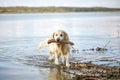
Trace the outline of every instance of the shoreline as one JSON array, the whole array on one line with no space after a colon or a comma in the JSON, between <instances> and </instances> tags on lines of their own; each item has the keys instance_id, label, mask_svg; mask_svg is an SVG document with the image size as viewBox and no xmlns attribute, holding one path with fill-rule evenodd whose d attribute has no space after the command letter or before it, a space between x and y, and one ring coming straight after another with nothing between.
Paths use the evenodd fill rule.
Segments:
<instances>
[{"instance_id":1,"label":"shoreline","mask_svg":"<svg viewBox=\"0 0 120 80\"><path fill-rule=\"evenodd\" d=\"M5 13L9 13L7 14L12 13L63 13L78 12L120 12L120 8L114 8L100 7L89 7L91 8L85 7L31 7L21 6L18 6L14 7L0 7L0 14Z\"/></svg>"}]
</instances>

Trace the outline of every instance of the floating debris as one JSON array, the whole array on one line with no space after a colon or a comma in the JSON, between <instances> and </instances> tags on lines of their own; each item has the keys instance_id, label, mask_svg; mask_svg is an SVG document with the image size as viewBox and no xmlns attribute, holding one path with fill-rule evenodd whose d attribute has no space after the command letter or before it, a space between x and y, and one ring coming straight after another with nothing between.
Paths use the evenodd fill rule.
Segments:
<instances>
[{"instance_id":1,"label":"floating debris","mask_svg":"<svg viewBox=\"0 0 120 80\"><path fill-rule=\"evenodd\" d=\"M108 51L108 49L99 47L96 47L96 48L84 49L81 51L102 51L100 52L104 51Z\"/></svg>"}]
</instances>

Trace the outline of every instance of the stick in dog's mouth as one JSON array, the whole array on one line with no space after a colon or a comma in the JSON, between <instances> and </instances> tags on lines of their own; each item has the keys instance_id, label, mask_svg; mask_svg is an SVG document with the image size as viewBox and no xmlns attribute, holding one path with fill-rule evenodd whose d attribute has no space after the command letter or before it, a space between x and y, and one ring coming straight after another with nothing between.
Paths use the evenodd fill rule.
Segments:
<instances>
[{"instance_id":1,"label":"stick in dog's mouth","mask_svg":"<svg viewBox=\"0 0 120 80\"><path fill-rule=\"evenodd\" d=\"M70 41L64 41L58 42L53 39L49 39L51 40L48 40L48 44L53 43L63 44L67 44L74 45L74 43Z\"/></svg>"}]
</instances>

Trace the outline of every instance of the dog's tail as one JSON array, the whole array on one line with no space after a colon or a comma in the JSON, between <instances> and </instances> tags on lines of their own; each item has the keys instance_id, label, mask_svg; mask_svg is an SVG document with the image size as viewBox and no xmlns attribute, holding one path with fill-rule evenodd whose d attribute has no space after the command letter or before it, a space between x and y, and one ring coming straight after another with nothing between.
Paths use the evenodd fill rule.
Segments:
<instances>
[{"instance_id":1,"label":"dog's tail","mask_svg":"<svg viewBox=\"0 0 120 80\"><path fill-rule=\"evenodd\" d=\"M47 40L43 41L43 42L39 44L38 49L38 50L40 53L42 49L48 46L48 40Z\"/></svg>"}]
</instances>

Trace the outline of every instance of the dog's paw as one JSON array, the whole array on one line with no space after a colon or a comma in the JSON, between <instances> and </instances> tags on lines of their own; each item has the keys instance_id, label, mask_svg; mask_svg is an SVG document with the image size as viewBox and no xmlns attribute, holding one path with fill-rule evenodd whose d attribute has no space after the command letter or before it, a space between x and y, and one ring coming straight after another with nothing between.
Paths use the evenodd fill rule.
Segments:
<instances>
[{"instance_id":1,"label":"dog's paw","mask_svg":"<svg viewBox=\"0 0 120 80\"><path fill-rule=\"evenodd\" d=\"M58 61L54 61L55 66L56 65L59 65L59 62Z\"/></svg>"},{"instance_id":2,"label":"dog's paw","mask_svg":"<svg viewBox=\"0 0 120 80\"><path fill-rule=\"evenodd\" d=\"M49 62L53 64L55 60L53 59L48 59Z\"/></svg>"},{"instance_id":3,"label":"dog's paw","mask_svg":"<svg viewBox=\"0 0 120 80\"><path fill-rule=\"evenodd\" d=\"M68 67L69 69L70 66L69 62L68 64L67 62L66 67Z\"/></svg>"}]
</instances>

